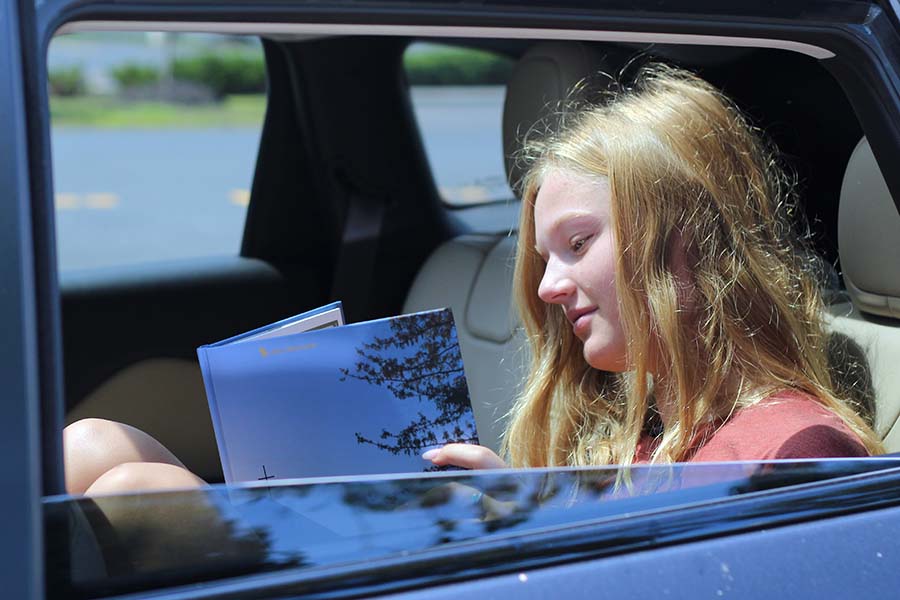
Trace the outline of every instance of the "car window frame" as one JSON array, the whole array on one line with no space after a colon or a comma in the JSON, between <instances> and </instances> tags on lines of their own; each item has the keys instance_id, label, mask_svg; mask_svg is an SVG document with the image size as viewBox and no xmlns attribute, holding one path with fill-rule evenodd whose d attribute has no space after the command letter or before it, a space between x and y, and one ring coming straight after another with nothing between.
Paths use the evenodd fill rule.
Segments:
<instances>
[{"instance_id":1,"label":"car window frame","mask_svg":"<svg viewBox=\"0 0 900 600\"><path fill-rule=\"evenodd\" d=\"M42 492L54 489L61 476L61 462L54 460L42 470L41 457L42 443L52 456L59 445L53 409L56 400L51 356L55 356L56 330L52 307L54 271L45 269L53 248L47 246L45 212L49 172L41 167L41 159L46 156L46 113L39 109L30 114L26 107L41 107L41 87L33 84L43 80L38 62L33 5L26 1L7 1L0 4L0 67L5 75L0 86L0 155L0 186L5 200L0 205L0 244L3 248L0 270L4 283L0 298L0 326L5 340L0 354L0 376L8 399L0 404L0 420L5 449L0 458L0 471L5 491L0 502L7 524L0 551L5 566L4 591L12 596L26 598L43 596L43 544L40 503Z\"/></svg>"},{"instance_id":2,"label":"car window frame","mask_svg":"<svg viewBox=\"0 0 900 600\"><path fill-rule=\"evenodd\" d=\"M14 236L7 240L11 250L2 260L7 301L1 318L13 336L7 340L10 360L2 363L8 392L16 401L4 403L7 443L20 451L3 458L4 481L16 492L7 496L8 515L22 527L4 538L4 556L22 566L15 581L25 598L41 596L41 534L37 519L41 495L62 489L62 454L59 439L62 409L61 337L52 217L52 181L49 169L49 128L43 56L54 33L66 23L84 20L139 23L143 20L186 24L187 29L209 21L223 26L245 23L248 30L267 22L300 22L379 26L404 25L439 28L442 22L475 28L496 23L508 32L527 29L538 38L541 32L590 31L605 22L605 30L659 32L732 37L773 37L820 45L834 52L836 57L822 61L846 90L882 168L895 201L900 208L900 172L888 168L887 157L900 155L900 83L897 72L885 69L884 63L897 64L900 53L895 16L875 4L849 3L843 9L833 3L800 2L784 8L769 7L771 23L756 17L745 2L723 9L716 16L698 13L709 6L698 2L655 16L652 24L642 12L653 3L610 4L593 11L573 6L553 8L549 2L520 2L517 6L487 3L480 7L422 2L412 6L383 3L379 10L349 2L334 2L327 6L310 3L228 6L207 1L168 7L139 0L121 2L61 0L38 5L22 0L3 4L10 35L4 38L3 58L12 64L10 81L0 100L12 109L2 112L8 126L2 130L14 159L0 171L9 202L3 204L4 222L15 226ZM855 21L842 23L842 9Z\"/></svg>"}]
</instances>

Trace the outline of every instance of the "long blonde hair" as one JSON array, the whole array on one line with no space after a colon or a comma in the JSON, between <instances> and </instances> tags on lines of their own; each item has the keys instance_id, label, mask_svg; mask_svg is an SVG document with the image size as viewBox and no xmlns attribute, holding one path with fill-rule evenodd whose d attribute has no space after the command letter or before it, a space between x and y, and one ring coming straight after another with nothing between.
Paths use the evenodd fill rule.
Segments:
<instances>
[{"instance_id":1,"label":"long blonde hair","mask_svg":"<svg viewBox=\"0 0 900 600\"><path fill-rule=\"evenodd\" d=\"M666 365L666 390L677 412L664 429L651 459L656 462L684 461L693 449L735 410L760 399L760 393L792 388L806 392L843 420L873 454L884 452L879 439L858 414L835 394L825 354L828 335L823 328L823 306L809 251L795 231L791 187L772 153L731 102L707 82L686 71L660 65L643 67L631 88L617 90L608 102L565 112L556 131L526 145L525 158L531 162L522 182L523 198L515 271L515 295L531 351L531 367L524 389L512 411L502 450L514 466L631 464L640 438L654 418L651 365ZM539 301L536 293L545 267L535 248L534 203L543 178L553 169L584 176L609 178L613 229L618 248L616 282L621 322L628 341L629 373L618 375L595 370L584 361L582 348L562 310ZM684 310L684 283L672 272L669 257L674 243L683 244L691 273L690 292L694 311Z\"/></svg>"}]
</instances>

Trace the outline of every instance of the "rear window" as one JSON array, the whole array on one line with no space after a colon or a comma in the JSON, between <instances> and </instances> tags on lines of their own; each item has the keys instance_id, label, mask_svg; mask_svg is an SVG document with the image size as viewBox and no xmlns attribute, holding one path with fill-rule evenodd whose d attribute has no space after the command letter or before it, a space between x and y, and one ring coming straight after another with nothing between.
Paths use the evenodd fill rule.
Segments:
<instances>
[{"instance_id":1,"label":"rear window","mask_svg":"<svg viewBox=\"0 0 900 600\"><path fill-rule=\"evenodd\" d=\"M416 119L435 183L443 200L449 205L458 207L512 199L513 194L508 185L503 162L502 131L502 116L506 83L515 61L500 54L483 50L430 43L413 43L405 52L403 62Z\"/></svg>"},{"instance_id":2,"label":"rear window","mask_svg":"<svg viewBox=\"0 0 900 600\"><path fill-rule=\"evenodd\" d=\"M59 36L51 42L48 58L58 256L60 271L126 265L165 260L239 254L265 105L266 72L261 46L257 37L196 34L102 32Z\"/></svg>"}]
</instances>

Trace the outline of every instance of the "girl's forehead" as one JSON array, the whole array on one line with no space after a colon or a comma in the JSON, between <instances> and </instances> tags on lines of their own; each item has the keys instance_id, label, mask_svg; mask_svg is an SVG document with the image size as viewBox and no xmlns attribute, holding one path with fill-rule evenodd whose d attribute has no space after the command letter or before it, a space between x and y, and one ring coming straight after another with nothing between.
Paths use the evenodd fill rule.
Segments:
<instances>
[{"instance_id":1,"label":"girl's forehead","mask_svg":"<svg viewBox=\"0 0 900 600\"><path fill-rule=\"evenodd\" d=\"M546 172L536 196L534 209L536 221L551 221L568 211L608 214L611 203L611 191L609 181L605 176L587 176L564 170L557 169Z\"/></svg>"}]
</instances>

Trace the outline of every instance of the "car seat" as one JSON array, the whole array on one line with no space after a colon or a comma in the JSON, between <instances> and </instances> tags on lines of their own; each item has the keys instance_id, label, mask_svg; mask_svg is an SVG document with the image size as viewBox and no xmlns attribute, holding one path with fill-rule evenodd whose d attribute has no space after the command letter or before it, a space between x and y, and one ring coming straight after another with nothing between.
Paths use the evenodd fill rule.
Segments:
<instances>
[{"instance_id":1,"label":"car seat","mask_svg":"<svg viewBox=\"0 0 900 600\"><path fill-rule=\"evenodd\" d=\"M866 356L869 382L862 381L862 386L869 385L874 396L874 427L890 453L900 451L900 368L900 240L900 217L868 142L864 137L854 149L846 169L841 191L838 221L838 239L843 278L849 298L830 307L832 329L853 339Z\"/></svg>"}]
</instances>

